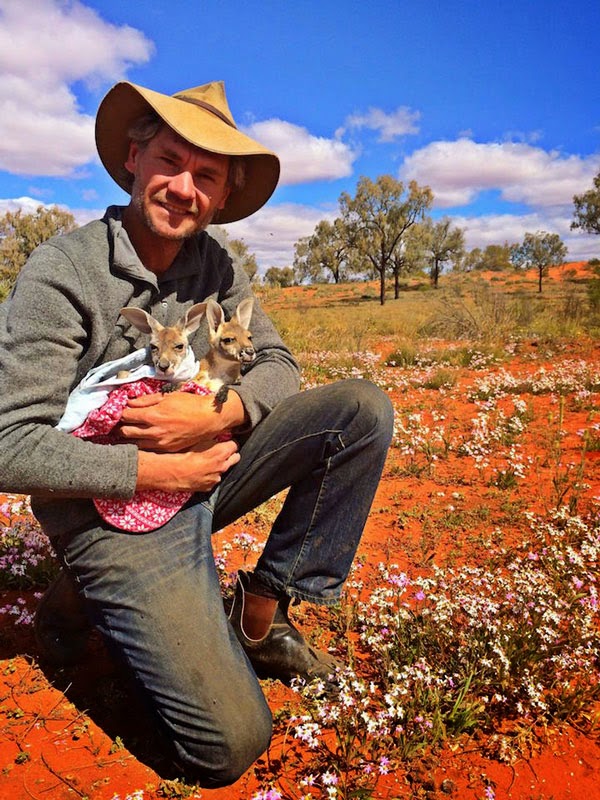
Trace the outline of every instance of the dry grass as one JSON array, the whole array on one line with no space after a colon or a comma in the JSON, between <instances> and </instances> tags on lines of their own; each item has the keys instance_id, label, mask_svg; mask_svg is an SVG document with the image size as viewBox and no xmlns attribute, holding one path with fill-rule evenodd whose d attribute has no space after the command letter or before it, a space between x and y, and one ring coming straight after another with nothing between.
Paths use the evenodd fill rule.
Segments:
<instances>
[{"instance_id":1,"label":"dry grass","mask_svg":"<svg viewBox=\"0 0 600 800\"><path fill-rule=\"evenodd\" d=\"M555 269L544 282L542 295L538 293L534 273L497 273L490 276L454 273L444 276L437 291L431 287L427 278L415 278L405 284L398 299L394 299L391 286L385 306L380 306L375 282L259 290L264 304L290 347L297 352L332 351L354 352L367 349L380 349L388 341L417 343L432 338L492 345L514 338L531 337L547 342L586 335L596 338L600 335L600 314L591 299L599 278L579 264Z\"/></svg>"}]
</instances>

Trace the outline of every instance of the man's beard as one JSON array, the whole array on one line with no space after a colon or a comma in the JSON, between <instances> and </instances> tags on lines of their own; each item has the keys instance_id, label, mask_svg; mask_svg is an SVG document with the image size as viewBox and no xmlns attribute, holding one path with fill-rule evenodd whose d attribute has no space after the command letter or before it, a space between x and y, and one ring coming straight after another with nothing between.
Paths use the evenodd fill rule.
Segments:
<instances>
[{"instance_id":1,"label":"man's beard","mask_svg":"<svg viewBox=\"0 0 600 800\"><path fill-rule=\"evenodd\" d=\"M204 230L210 225L215 215L214 213L209 217L202 219L197 218L197 223L193 228L179 232L173 231L165 234L163 230L158 230L153 221L151 213L145 200L143 190L136 189L134 185L131 197L131 205L136 209L143 219L148 228L156 235L172 241L181 241L190 238ZM197 211L193 208L188 210L191 213L195 213L198 218Z\"/></svg>"}]
</instances>

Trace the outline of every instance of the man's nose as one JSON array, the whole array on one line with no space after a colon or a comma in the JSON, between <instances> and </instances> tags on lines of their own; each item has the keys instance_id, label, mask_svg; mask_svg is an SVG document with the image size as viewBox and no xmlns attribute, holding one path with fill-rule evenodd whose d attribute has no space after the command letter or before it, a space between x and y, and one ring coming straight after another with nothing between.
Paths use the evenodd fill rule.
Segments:
<instances>
[{"instance_id":1,"label":"man's nose","mask_svg":"<svg viewBox=\"0 0 600 800\"><path fill-rule=\"evenodd\" d=\"M196 190L192 176L189 171L182 171L171 177L169 184L169 190L182 197L189 198L194 198Z\"/></svg>"}]
</instances>

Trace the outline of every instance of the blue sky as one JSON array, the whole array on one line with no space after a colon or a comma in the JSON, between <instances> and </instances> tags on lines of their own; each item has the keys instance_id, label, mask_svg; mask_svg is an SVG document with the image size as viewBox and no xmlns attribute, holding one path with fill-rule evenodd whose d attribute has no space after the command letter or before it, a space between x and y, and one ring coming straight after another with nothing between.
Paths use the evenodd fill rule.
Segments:
<instances>
[{"instance_id":1,"label":"blue sky","mask_svg":"<svg viewBox=\"0 0 600 800\"><path fill-rule=\"evenodd\" d=\"M101 214L106 205L128 199L101 168L94 149L93 118L99 102L113 83L124 78L168 94L212 80L225 80L230 105L239 126L281 155L283 179L269 204L251 218L228 226L229 235L244 239L264 268L292 263L294 241L311 233L319 219L335 217L341 191L354 192L359 177L387 174L433 188L435 217L449 216L466 231L467 247L521 240L526 231L546 230L561 234L572 260L600 255L600 238L570 231L573 194L588 190L600 168L600 83L597 64L597 34L600 29L600 3L533 0L440 0L423 3L340 0L304 0L297 2L261 2L185 0L124 2L120 0L0 0L0 210L58 204L72 211L80 223Z\"/></svg>"}]
</instances>

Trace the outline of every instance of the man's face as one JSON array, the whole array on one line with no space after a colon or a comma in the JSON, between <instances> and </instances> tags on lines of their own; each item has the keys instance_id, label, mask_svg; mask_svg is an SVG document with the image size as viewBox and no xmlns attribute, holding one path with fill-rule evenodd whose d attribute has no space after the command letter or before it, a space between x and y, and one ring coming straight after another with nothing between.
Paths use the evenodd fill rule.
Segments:
<instances>
[{"instance_id":1,"label":"man's face","mask_svg":"<svg viewBox=\"0 0 600 800\"><path fill-rule=\"evenodd\" d=\"M229 163L229 157L199 149L182 139L165 125L145 147L132 141L125 166L134 176L131 204L151 231L155 234L169 240L181 240L193 235L209 225L216 211L223 208L229 194L227 182Z\"/></svg>"}]
</instances>

